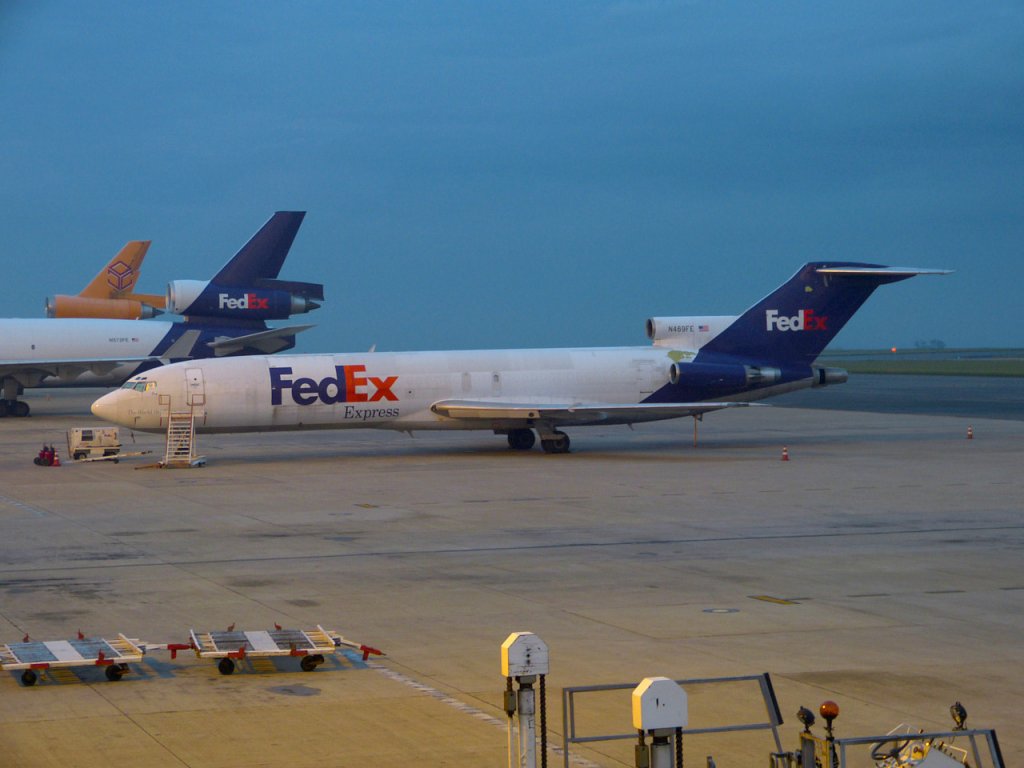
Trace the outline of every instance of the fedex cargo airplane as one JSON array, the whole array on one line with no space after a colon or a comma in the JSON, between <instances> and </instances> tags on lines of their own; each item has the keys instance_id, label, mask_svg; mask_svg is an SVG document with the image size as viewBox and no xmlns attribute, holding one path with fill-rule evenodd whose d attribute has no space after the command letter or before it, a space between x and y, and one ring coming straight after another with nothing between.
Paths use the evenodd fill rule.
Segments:
<instances>
[{"instance_id":1,"label":"fedex cargo airplane","mask_svg":"<svg viewBox=\"0 0 1024 768\"><path fill-rule=\"evenodd\" d=\"M406 431L433 429L478 429L506 435L511 449L532 449L537 436L547 453L568 453L571 441L563 428L591 425L629 424L703 414L799 389L845 382L847 371L814 365L816 358L877 286L924 274L942 274L946 271L839 262L804 264L791 279L740 316L655 317L646 321L650 347L319 354L195 361L167 366L137 375L93 404L92 412L102 419L143 431L164 431L170 413L192 410L199 433L352 428L373 428Z\"/></svg>"},{"instance_id":2,"label":"fedex cargo airplane","mask_svg":"<svg viewBox=\"0 0 1024 768\"><path fill-rule=\"evenodd\" d=\"M165 304L168 312L184 316L182 321L107 319L98 318L0 319L0 415L28 416L29 404L16 398L27 388L48 387L117 386L135 374L173 361L253 354L268 354L294 347L295 335L311 325L269 328L265 322L315 310L323 299L323 285L279 280L278 275L303 218L305 212L279 212L274 214L222 269L209 281L181 280L169 282ZM107 301L136 301L132 299L107 297Z\"/></svg>"},{"instance_id":3,"label":"fedex cargo airplane","mask_svg":"<svg viewBox=\"0 0 1024 768\"><path fill-rule=\"evenodd\" d=\"M150 318L162 314L165 304L165 296L150 294L135 294L133 290L141 272L141 265L152 241L129 241L77 296L58 295L46 300L45 307L47 318L101 318L133 320Z\"/></svg>"}]
</instances>

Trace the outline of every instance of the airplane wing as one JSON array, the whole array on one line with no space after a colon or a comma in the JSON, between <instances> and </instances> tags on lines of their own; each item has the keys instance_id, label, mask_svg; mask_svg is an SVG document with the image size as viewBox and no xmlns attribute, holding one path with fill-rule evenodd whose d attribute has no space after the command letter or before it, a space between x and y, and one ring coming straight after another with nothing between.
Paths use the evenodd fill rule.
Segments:
<instances>
[{"instance_id":1,"label":"airplane wing","mask_svg":"<svg viewBox=\"0 0 1024 768\"><path fill-rule=\"evenodd\" d=\"M147 356L145 357L133 357L94 359L68 359L40 361L36 360L8 360L0 364L0 379L9 377L15 379L25 387L36 387L43 378L54 377L70 382L89 371L99 376L104 376L120 366L130 364L139 364L151 361L160 362L160 357Z\"/></svg>"},{"instance_id":2,"label":"airplane wing","mask_svg":"<svg viewBox=\"0 0 1024 768\"><path fill-rule=\"evenodd\" d=\"M745 407L753 404L746 402L645 403L623 404L552 404L485 401L441 400L430 406L434 413L452 418L491 422L511 422L544 421L560 425L627 424L699 415L716 410L735 407Z\"/></svg>"},{"instance_id":3,"label":"airplane wing","mask_svg":"<svg viewBox=\"0 0 1024 768\"><path fill-rule=\"evenodd\" d=\"M215 351L216 356L226 356L238 353L246 349L254 349L264 354L271 354L291 346L293 337L299 333L315 326L311 324L277 328L237 337L227 337L210 342L208 346Z\"/></svg>"}]
</instances>

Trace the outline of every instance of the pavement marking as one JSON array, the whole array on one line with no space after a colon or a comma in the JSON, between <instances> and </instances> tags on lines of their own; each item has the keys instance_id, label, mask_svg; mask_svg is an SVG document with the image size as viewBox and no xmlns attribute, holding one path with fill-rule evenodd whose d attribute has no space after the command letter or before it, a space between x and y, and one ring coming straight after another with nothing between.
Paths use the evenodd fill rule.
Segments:
<instances>
[{"instance_id":1,"label":"pavement marking","mask_svg":"<svg viewBox=\"0 0 1024 768\"><path fill-rule=\"evenodd\" d=\"M748 596L752 599L782 605L799 605L800 603L796 601L787 599L765 595L754 595Z\"/></svg>"},{"instance_id":2,"label":"pavement marking","mask_svg":"<svg viewBox=\"0 0 1024 768\"><path fill-rule=\"evenodd\" d=\"M407 675L387 667L377 662L366 662L369 668L396 682L403 684L480 721L507 731L507 723L471 705L461 701L432 687L419 682ZM570 755L570 762L583 768L602 768L599 764L578 756ZM548 750L560 756L564 756L564 750L560 747L548 743Z\"/></svg>"},{"instance_id":3,"label":"pavement marking","mask_svg":"<svg viewBox=\"0 0 1024 768\"><path fill-rule=\"evenodd\" d=\"M26 511L35 517L44 517L52 514L45 510L33 506L7 496L0 494L0 504Z\"/></svg>"}]
</instances>

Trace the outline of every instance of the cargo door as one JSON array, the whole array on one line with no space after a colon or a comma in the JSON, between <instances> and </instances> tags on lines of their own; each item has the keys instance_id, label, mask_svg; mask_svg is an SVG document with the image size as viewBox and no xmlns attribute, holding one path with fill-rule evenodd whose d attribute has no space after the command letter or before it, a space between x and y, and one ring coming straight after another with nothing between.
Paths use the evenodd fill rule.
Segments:
<instances>
[{"instance_id":1,"label":"cargo door","mask_svg":"<svg viewBox=\"0 0 1024 768\"><path fill-rule=\"evenodd\" d=\"M202 369L198 368L188 368L185 373L186 381L186 405L191 408L195 423L200 424L205 423L205 390Z\"/></svg>"}]
</instances>

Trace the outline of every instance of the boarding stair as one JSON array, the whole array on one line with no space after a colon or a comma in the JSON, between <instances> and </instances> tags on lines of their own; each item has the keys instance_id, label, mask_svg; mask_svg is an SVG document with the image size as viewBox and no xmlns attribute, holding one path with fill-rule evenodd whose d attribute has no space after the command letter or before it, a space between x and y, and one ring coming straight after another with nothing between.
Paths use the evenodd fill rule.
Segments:
<instances>
[{"instance_id":1,"label":"boarding stair","mask_svg":"<svg viewBox=\"0 0 1024 768\"><path fill-rule=\"evenodd\" d=\"M192 466L197 459L194 452L195 442L195 427L194 412L191 410L183 412L170 412L168 416L165 457L163 467L185 467Z\"/></svg>"}]
</instances>

